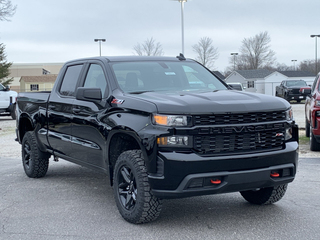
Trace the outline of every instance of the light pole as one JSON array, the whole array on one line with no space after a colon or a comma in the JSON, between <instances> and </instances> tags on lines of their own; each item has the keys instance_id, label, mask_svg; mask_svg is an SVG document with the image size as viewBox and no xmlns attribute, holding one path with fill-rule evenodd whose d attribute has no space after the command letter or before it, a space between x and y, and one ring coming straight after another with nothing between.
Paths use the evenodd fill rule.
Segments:
<instances>
[{"instance_id":1,"label":"light pole","mask_svg":"<svg viewBox=\"0 0 320 240\"><path fill-rule=\"evenodd\" d=\"M99 51L101 57L101 42L105 42L107 40L105 39L94 39L95 42L99 42Z\"/></svg>"},{"instance_id":2,"label":"light pole","mask_svg":"<svg viewBox=\"0 0 320 240\"><path fill-rule=\"evenodd\" d=\"M315 72L316 76L318 74L317 63L317 37L320 37L320 35L310 35L311 38L315 38L315 66L316 74Z\"/></svg>"},{"instance_id":3,"label":"light pole","mask_svg":"<svg viewBox=\"0 0 320 240\"><path fill-rule=\"evenodd\" d=\"M234 62L234 70L235 72L235 67L236 55L237 57L238 53L231 53L232 56L233 54Z\"/></svg>"},{"instance_id":4,"label":"light pole","mask_svg":"<svg viewBox=\"0 0 320 240\"><path fill-rule=\"evenodd\" d=\"M294 66L294 72L296 70L295 67L295 62L298 60L290 60L293 62Z\"/></svg>"},{"instance_id":5,"label":"light pole","mask_svg":"<svg viewBox=\"0 0 320 240\"><path fill-rule=\"evenodd\" d=\"M182 36L182 54L184 54L184 3L188 1L186 0L173 0L175 1L179 1L181 4L181 20Z\"/></svg>"}]
</instances>

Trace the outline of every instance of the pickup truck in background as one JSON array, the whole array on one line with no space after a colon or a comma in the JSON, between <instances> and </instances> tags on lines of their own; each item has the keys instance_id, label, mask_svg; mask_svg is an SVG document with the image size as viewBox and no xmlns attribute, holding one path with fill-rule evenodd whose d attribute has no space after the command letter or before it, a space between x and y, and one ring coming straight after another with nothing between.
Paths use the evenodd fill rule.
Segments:
<instances>
[{"instance_id":1,"label":"pickup truck in background","mask_svg":"<svg viewBox=\"0 0 320 240\"><path fill-rule=\"evenodd\" d=\"M25 173L32 178L44 177L47 173L50 156L56 161L61 158L108 174L119 212L126 221L133 223L143 223L155 220L160 214L163 199L233 192L240 192L244 199L253 204L263 205L278 202L284 195L288 184L294 180L298 162L298 128L294 121L290 104L282 99L266 95L228 90L228 86L200 64L181 55L177 57L101 57L82 59L67 62L62 68L51 92L27 93L19 93L17 104L17 138L22 146L22 161Z\"/></svg>"},{"instance_id":2,"label":"pickup truck in background","mask_svg":"<svg viewBox=\"0 0 320 240\"><path fill-rule=\"evenodd\" d=\"M280 86L276 86L276 96L281 97L285 99L290 102L292 100L296 100L298 103L302 101L300 100L305 100L307 95L310 94L311 89L304 80L285 80L281 82Z\"/></svg>"},{"instance_id":3,"label":"pickup truck in background","mask_svg":"<svg viewBox=\"0 0 320 240\"><path fill-rule=\"evenodd\" d=\"M13 118L11 119L16 119L15 110L17 94L17 92L13 91L11 91L9 87L4 87L0 82L0 116L10 116Z\"/></svg>"},{"instance_id":4,"label":"pickup truck in background","mask_svg":"<svg viewBox=\"0 0 320 240\"><path fill-rule=\"evenodd\" d=\"M320 74L318 74L315 79L313 84L311 88L311 92L308 96L305 103L305 132L307 137L310 137L310 150L313 151L320 151L320 83L319 85Z\"/></svg>"}]
</instances>

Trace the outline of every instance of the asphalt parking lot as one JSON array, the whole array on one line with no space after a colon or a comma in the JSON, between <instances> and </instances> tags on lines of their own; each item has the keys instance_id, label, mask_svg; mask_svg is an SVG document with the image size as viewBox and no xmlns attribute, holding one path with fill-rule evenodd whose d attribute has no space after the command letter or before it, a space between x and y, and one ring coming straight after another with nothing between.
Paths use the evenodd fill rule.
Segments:
<instances>
[{"instance_id":1,"label":"asphalt parking lot","mask_svg":"<svg viewBox=\"0 0 320 240\"><path fill-rule=\"evenodd\" d=\"M140 225L134 225L126 222L119 214L113 198L113 193L107 177L103 174L98 173L62 160L58 162L51 161L46 177L39 179L30 179L24 173L19 155L20 149L18 144L14 142L11 147L5 145L11 145L10 139L14 140L14 133L10 132L0 135L6 141L1 141L0 158L0 239L24 239L28 240L57 239L320 239L319 225L320 221L320 182L319 178L320 166L320 158L314 158L304 157L299 159L299 167L295 181L289 184L287 192L283 199L275 204L267 206L256 206L248 203L237 193L168 200L164 201L162 212L158 220L152 223ZM294 109L295 118L302 118L296 109L303 104L298 104ZM0 121L0 128L4 125L6 121Z\"/></svg>"},{"instance_id":2,"label":"asphalt parking lot","mask_svg":"<svg viewBox=\"0 0 320 240\"><path fill-rule=\"evenodd\" d=\"M158 220L152 223L141 225L130 224L123 220L117 210L113 197L112 190L105 175L97 173L82 167L63 161L57 163L52 162L46 177L39 179L30 179L24 173L19 159L12 159L0 158L1 163L0 176L1 199L0 204L0 239L109 239L320 239L319 223L320 215L320 190L319 171L320 159L300 159L299 171L296 180L289 185L287 192L283 199L274 205L264 206L250 205L237 193L197 197L164 201L163 210Z\"/></svg>"}]
</instances>

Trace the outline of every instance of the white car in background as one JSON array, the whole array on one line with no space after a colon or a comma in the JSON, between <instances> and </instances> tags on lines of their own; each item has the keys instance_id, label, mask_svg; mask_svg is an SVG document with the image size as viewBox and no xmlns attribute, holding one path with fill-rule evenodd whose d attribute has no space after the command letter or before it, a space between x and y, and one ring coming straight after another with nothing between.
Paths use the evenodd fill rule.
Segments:
<instances>
[{"instance_id":1,"label":"white car in background","mask_svg":"<svg viewBox=\"0 0 320 240\"><path fill-rule=\"evenodd\" d=\"M9 87L4 87L0 82L0 116L10 116L14 119L16 118L15 109L16 104L17 92L13 91L10 90Z\"/></svg>"},{"instance_id":2,"label":"white car in background","mask_svg":"<svg viewBox=\"0 0 320 240\"><path fill-rule=\"evenodd\" d=\"M234 90L236 90L243 91L244 89L241 83L227 83L228 87L229 86Z\"/></svg>"}]
</instances>

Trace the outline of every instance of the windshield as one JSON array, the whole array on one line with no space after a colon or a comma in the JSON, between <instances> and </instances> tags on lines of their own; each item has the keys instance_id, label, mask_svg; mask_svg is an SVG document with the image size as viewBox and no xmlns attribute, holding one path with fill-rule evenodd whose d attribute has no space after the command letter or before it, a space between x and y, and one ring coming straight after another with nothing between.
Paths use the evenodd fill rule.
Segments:
<instances>
[{"instance_id":1,"label":"windshield","mask_svg":"<svg viewBox=\"0 0 320 240\"><path fill-rule=\"evenodd\" d=\"M3 91L5 88L0 82L0 91Z\"/></svg>"},{"instance_id":2,"label":"windshield","mask_svg":"<svg viewBox=\"0 0 320 240\"><path fill-rule=\"evenodd\" d=\"M299 81L288 81L287 84L288 87L300 87L307 86L306 82L301 80L297 80Z\"/></svg>"},{"instance_id":3,"label":"windshield","mask_svg":"<svg viewBox=\"0 0 320 240\"><path fill-rule=\"evenodd\" d=\"M225 90L227 89L225 85L206 69L199 64L194 62L156 61L144 61L139 62L118 62L112 63L112 68L120 87L124 92L131 93L139 93L147 91L186 91L207 90L211 91L220 90Z\"/></svg>"}]
</instances>

